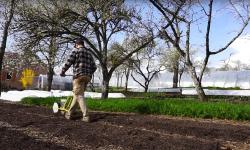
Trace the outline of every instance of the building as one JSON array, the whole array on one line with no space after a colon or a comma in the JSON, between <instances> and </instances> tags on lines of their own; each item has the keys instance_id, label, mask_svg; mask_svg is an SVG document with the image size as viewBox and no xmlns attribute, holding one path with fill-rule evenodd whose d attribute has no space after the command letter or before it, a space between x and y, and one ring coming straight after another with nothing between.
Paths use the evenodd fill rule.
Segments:
<instances>
[{"instance_id":1,"label":"building","mask_svg":"<svg viewBox=\"0 0 250 150\"><path fill-rule=\"evenodd\" d=\"M3 66L1 74L2 84L3 85L2 88L4 90L8 90L13 89L20 90L25 89L22 84L21 80L24 76L25 69L26 70L32 70L33 73L34 71L34 77L31 79L35 82L33 83L38 82L35 80L38 80L38 76L41 74L46 74L47 72L46 66L41 63L40 63L33 58L27 58L27 59L23 57L18 53L10 52L6 52L4 57ZM34 85L29 85L29 86L25 88L34 88Z\"/></svg>"}]
</instances>

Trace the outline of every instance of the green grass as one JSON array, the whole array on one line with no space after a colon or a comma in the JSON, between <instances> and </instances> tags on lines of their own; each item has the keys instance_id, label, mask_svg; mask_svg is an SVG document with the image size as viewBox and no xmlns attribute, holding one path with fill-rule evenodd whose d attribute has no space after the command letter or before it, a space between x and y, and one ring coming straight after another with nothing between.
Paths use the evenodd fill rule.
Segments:
<instances>
[{"instance_id":1,"label":"green grass","mask_svg":"<svg viewBox=\"0 0 250 150\"><path fill-rule=\"evenodd\" d=\"M125 91L125 88L123 87L115 87L109 86L109 92L111 93L113 93L120 92L118 93L123 92ZM96 87L94 88L95 92L102 92L102 88L100 87ZM92 90L90 89L86 89L90 91Z\"/></svg>"},{"instance_id":2,"label":"green grass","mask_svg":"<svg viewBox=\"0 0 250 150\"><path fill-rule=\"evenodd\" d=\"M241 88L239 87L223 87L209 86L205 87L207 86L203 86L203 89L217 90L241 90ZM184 88L196 88L194 86L190 86L188 87L181 87Z\"/></svg>"},{"instance_id":3,"label":"green grass","mask_svg":"<svg viewBox=\"0 0 250 150\"><path fill-rule=\"evenodd\" d=\"M173 99L157 100L147 99L141 100L143 99L118 99L98 100L88 99L87 101L88 107L92 110L106 111L113 112L130 112L144 114L171 115L174 116L181 116L199 118L216 118L221 119L244 120L250 120L250 104L235 104L227 102L201 102L196 100L192 98L171 98ZM60 98L51 97L49 98L24 98L21 102L22 104L33 105L46 106L51 108L54 102L60 100Z\"/></svg>"},{"instance_id":4,"label":"green grass","mask_svg":"<svg viewBox=\"0 0 250 150\"><path fill-rule=\"evenodd\" d=\"M52 108L52 106L54 102L60 102L60 99L62 98L54 97L41 98L39 97L25 97L27 98L23 98L21 101L22 104L30 105L45 106L51 108Z\"/></svg>"},{"instance_id":5,"label":"green grass","mask_svg":"<svg viewBox=\"0 0 250 150\"><path fill-rule=\"evenodd\" d=\"M204 89L217 90L241 90L241 88L239 87L226 87L228 88L221 87L217 87L207 86L209 87L204 87Z\"/></svg>"},{"instance_id":6,"label":"green grass","mask_svg":"<svg viewBox=\"0 0 250 150\"><path fill-rule=\"evenodd\" d=\"M129 92L121 92L128 98L153 98L151 99L156 98L166 98L167 94L164 92L146 92L148 93L142 92L133 92L127 91Z\"/></svg>"},{"instance_id":7,"label":"green grass","mask_svg":"<svg viewBox=\"0 0 250 150\"><path fill-rule=\"evenodd\" d=\"M183 95L173 94L162 92L150 92L146 93L142 92L123 92L123 93L126 97L130 99L131 98L141 98L158 99L177 99L187 99L185 98L191 99L195 99L195 100L199 97L196 95ZM250 103L250 96L237 96L215 95L207 95L208 98L213 101L229 101L239 103Z\"/></svg>"}]
</instances>

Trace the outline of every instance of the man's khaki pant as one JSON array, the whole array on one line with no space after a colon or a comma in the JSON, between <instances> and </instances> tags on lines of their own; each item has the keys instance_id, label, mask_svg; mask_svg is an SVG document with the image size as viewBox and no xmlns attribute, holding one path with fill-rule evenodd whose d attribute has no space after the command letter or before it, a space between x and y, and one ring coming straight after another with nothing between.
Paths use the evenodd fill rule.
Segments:
<instances>
[{"instance_id":1,"label":"man's khaki pant","mask_svg":"<svg viewBox=\"0 0 250 150\"><path fill-rule=\"evenodd\" d=\"M69 111L66 115L72 116L72 112L73 113L76 111L77 107L76 101L77 103L78 101L78 103L83 114L83 118L84 117L88 116L88 112L86 103L84 99L84 93L86 89L88 83L90 82L91 78L87 76L81 76L73 80L73 98Z\"/></svg>"}]
</instances>

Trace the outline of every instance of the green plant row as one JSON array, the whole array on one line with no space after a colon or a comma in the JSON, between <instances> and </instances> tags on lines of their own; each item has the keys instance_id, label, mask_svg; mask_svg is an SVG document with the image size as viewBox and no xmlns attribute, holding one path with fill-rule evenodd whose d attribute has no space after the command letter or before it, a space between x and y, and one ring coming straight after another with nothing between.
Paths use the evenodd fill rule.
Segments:
<instances>
[{"instance_id":1,"label":"green plant row","mask_svg":"<svg viewBox=\"0 0 250 150\"><path fill-rule=\"evenodd\" d=\"M150 92L146 93L142 92L123 92L124 95L128 98L143 98L158 99L162 99L171 98L169 99L175 98L184 99L186 98L197 99L197 95L181 95L168 93L162 92ZM213 101L215 100L222 101L230 101L245 102L249 101L250 103L250 96L238 96L216 95L207 95L207 97Z\"/></svg>"},{"instance_id":2,"label":"green plant row","mask_svg":"<svg viewBox=\"0 0 250 150\"><path fill-rule=\"evenodd\" d=\"M106 111L115 112L131 112L143 114L151 114L164 115L181 116L199 118L216 118L221 119L244 120L250 120L250 104L235 104L227 102L201 102L196 100L192 98L172 98L170 99L159 100L145 99L118 99L98 100L88 99L87 102L88 107L92 110ZM23 104L33 105L46 106L51 107L54 101L59 101L60 98L25 98L20 102Z\"/></svg>"}]
</instances>

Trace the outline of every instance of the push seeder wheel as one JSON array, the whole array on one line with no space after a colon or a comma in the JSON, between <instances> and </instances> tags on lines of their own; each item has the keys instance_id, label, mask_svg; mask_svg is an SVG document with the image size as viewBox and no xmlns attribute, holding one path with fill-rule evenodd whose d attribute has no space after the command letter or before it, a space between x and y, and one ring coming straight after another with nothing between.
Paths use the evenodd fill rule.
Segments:
<instances>
[{"instance_id":1,"label":"push seeder wheel","mask_svg":"<svg viewBox=\"0 0 250 150\"><path fill-rule=\"evenodd\" d=\"M54 102L53 107L52 108L54 113L58 113L59 112L60 104L58 102Z\"/></svg>"},{"instance_id":2,"label":"push seeder wheel","mask_svg":"<svg viewBox=\"0 0 250 150\"><path fill-rule=\"evenodd\" d=\"M67 99L61 99L61 102L54 102L53 106L52 108L54 113L58 113L59 111L63 114L66 112L68 112L70 108L73 98L70 96L68 96Z\"/></svg>"}]
</instances>

